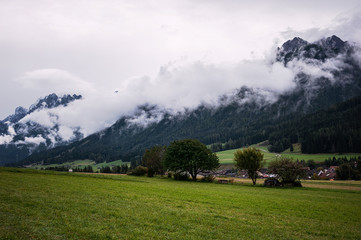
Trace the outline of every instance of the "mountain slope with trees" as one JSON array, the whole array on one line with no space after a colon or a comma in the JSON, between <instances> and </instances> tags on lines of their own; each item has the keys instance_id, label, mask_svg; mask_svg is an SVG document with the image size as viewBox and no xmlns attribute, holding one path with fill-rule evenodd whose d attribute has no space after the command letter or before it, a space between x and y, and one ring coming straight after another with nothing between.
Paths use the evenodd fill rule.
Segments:
<instances>
[{"instance_id":1,"label":"mountain slope with trees","mask_svg":"<svg viewBox=\"0 0 361 240\"><path fill-rule=\"evenodd\" d=\"M20 164L42 161L46 163L59 163L65 161L79 159L90 159L100 162L118 160L139 162L144 150L155 145L166 145L175 140L187 138L195 138L208 145L212 145L212 150L216 151L240 147L267 140L272 144L270 150L280 152L290 147L291 143L302 142L302 152L308 153L325 152L359 152L358 147L360 125L354 121L360 115L359 100L361 93L361 71L359 61L355 52L359 51L358 47L343 41L335 36L310 43L298 38L286 42L282 47L278 49L275 61L280 62L290 68L304 67L294 78L294 88L281 94L273 93L277 99L269 102L261 89L242 87L230 95L221 96L217 106L211 106L204 104L193 110L187 110L182 113L172 114L156 106L148 105L139 106L137 114L144 116L149 120L147 125L135 124L133 120L136 116L125 116L120 119L112 126L77 142L47 151L34 154ZM342 133L338 129L349 129L342 134L343 143L335 141ZM306 68L318 69L322 74L314 75ZM355 97L356 99L336 105ZM316 143L319 148L311 148ZM344 140L348 137L346 148Z\"/></svg>"}]
</instances>

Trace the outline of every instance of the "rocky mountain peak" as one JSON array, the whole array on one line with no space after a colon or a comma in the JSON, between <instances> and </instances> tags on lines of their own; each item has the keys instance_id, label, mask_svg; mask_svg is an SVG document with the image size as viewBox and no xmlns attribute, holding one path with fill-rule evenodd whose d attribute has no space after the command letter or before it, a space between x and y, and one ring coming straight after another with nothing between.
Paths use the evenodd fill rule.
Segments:
<instances>
[{"instance_id":1,"label":"rocky mountain peak","mask_svg":"<svg viewBox=\"0 0 361 240\"><path fill-rule=\"evenodd\" d=\"M28 110L27 109L20 106L15 109L15 113L5 118L4 120L0 121L1 122L5 123L6 122L14 123L20 120L21 119L26 115Z\"/></svg>"},{"instance_id":2,"label":"rocky mountain peak","mask_svg":"<svg viewBox=\"0 0 361 240\"><path fill-rule=\"evenodd\" d=\"M308 43L308 42L298 37L296 37L291 40L286 41L282 46L282 50L286 52L293 51L300 49L302 47L307 45Z\"/></svg>"},{"instance_id":3,"label":"rocky mountain peak","mask_svg":"<svg viewBox=\"0 0 361 240\"><path fill-rule=\"evenodd\" d=\"M21 106L20 106L16 108L15 111L15 115L19 115L26 114L28 110L25 108Z\"/></svg>"},{"instance_id":4,"label":"rocky mountain peak","mask_svg":"<svg viewBox=\"0 0 361 240\"><path fill-rule=\"evenodd\" d=\"M320 45L326 48L339 49L343 48L345 46L346 42L343 41L338 37L334 35L333 36L320 40Z\"/></svg>"},{"instance_id":5,"label":"rocky mountain peak","mask_svg":"<svg viewBox=\"0 0 361 240\"><path fill-rule=\"evenodd\" d=\"M43 98L38 99L36 103L30 106L29 110L21 106L17 107L14 114L10 115L0 122L4 123L8 122L12 123L16 123L28 114L29 114L37 110L44 108L55 108L61 105L66 107L69 103L82 98L82 97L83 96L74 94L72 95L68 94L61 97L58 96L54 93L51 94Z\"/></svg>"},{"instance_id":6,"label":"rocky mountain peak","mask_svg":"<svg viewBox=\"0 0 361 240\"><path fill-rule=\"evenodd\" d=\"M83 96L74 94L72 95L68 94L60 97L58 96L54 93L51 94L41 99L40 99L34 104L30 107L29 112L30 113L35 111L39 109L46 108L54 108L60 106L60 105L67 106L69 103L82 98L82 97Z\"/></svg>"},{"instance_id":7,"label":"rocky mountain peak","mask_svg":"<svg viewBox=\"0 0 361 240\"><path fill-rule=\"evenodd\" d=\"M278 49L277 56L277 61L283 62L285 65L294 59L313 59L321 61L325 61L326 59L335 57L339 54L343 53L347 53L351 48L349 44L338 37L334 35L333 36L322 39L312 43L308 43L308 42L298 37L296 37L284 43L281 48Z\"/></svg>"}]
</instances>

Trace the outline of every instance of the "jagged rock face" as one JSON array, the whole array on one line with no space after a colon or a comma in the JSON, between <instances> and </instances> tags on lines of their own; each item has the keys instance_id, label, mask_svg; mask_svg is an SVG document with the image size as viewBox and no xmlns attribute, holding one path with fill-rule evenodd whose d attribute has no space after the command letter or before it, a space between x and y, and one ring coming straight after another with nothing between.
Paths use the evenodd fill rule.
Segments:
<instances>
[{"instance_id":1,"label":"jagged rock face","mask_svg":"<svg viewBox=\"0 0 361 240\"><path fill-rule=\"evenodd\" d=\"M319 44L320 45L326 49L331 49L335 51L337 51L341 50L346 46L347 42L342 41L340 38L334 35L325 39L322 39L318 42Z\"/></svg>"},{"instance_id":2,"label":"jagged rock face","mask_svg":"<svg viewBox=\"0 0 361 240\"><path fill-rule=\"evenodd\" d=\"M60 106L66 106L71 102L81 99L83 97L80 95L75 95L77 94L71 95L65 95L61 97L60 97L53 93L54 94L51 94L42 99L39 99L38 102L30 107L29 112L30 113L39 109L44 108L54 108Z\"/></svg>"},{"instance_id":3,"label":"jagged rock face","mask_svg":"<svg viewBox=\"0 0 361 240\"><path fill-rule=\"evenodd\" d=\"M308 42L298 37L293 38L295 39L289 40L282 45L282 50L287 53L288 52L293 52L301 48L302 47L306 46L308 43Z\"/></svg>"},{"instance_id":4,"label":"jagged rock face","mask_svg":"<svg viewBox=\"0 0 361 240\"><path fill-rule=\"evenodd\" d=\"M61 107L65 107L70 103L83 97L80 95L70 95L58 96L54 93L40 99L28 109L21 107L17 107L14 114L10 115L0 122L0 165L5 162L12 160L10 159L18 160L25 157L30 153L69 143L69 140L63 140L58 133L60 126L58 125L51 127L44 126L36 122L26 119L26 117L43 110ZM72 131L74 136L72 140L78 140L84 137L77 128Z\"/></svg>"},{"instance_id":5,"label":"jagged rock face","mask_svg":"<svg viewBox=\"0 0 361 240\"><path fill-rule=\"evenodd\" d=\"M14 123L18 122L20 120L28 114L29 114L35 111L45 108L52 109L50 108L55 108L59 106L67 106L69 103L82 98L82 97L83 96L74 94L75 95L65 95L61 97L60 97L53 93L45 97L40 99L34 104L30 106L29 110L21 106L17 107L15 110L15 114L9 116L4 119L5 120L0 121L4 124L7 122Z\"/></svg>"},{"instance_id":6,"label":"jagged rock face","mask_svg":"<svg viewBox=\"0 0 361 240\"><path fill-rule=\"evenodd\" d=\"M9 116L2 121L4 123L8 121L12 123L14 123L18 121L24 117L28 112L28 110L27 109L20 106L15 109L15 114Z\"/></svg>"},{"instance_id":7,"label":"jagged rock face","mask_svg":"<svg viewBox=\"0 0 361 240\"><path fill-rule=\"evenodd\" d=\"M295 59L313 59L323 61L327 59L335 57L340 54L345 54L349 53L353 50L351 46L348 42L343 41L339 38L334 35L333 36L326 38L320 40L313 43L309 43L302 39L297 37L284 43L281 48L278 49L277 56L277 61L280 61L287 65L287 63Z\"/></svg>"}]
</instances>

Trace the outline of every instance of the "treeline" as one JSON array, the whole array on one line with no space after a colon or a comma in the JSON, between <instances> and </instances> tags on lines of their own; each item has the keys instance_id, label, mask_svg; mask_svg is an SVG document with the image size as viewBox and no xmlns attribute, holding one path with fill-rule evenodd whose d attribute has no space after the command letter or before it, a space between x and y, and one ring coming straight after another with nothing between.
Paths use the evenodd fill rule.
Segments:
<instances>
[{"instance_id":1,"label":"treeline","mask_svg":"<svg viewBox=\"0 0 361 240\"><path fill-rule=\"evenodd\" d=\"M302 160L296 160L296 162L298 162L301 164L305 167L309 167L311 170L319 168L328 168L331 166L339 166L343 164L351 164L361 160L361 156L357 156L359 157L351 157L349 158L345 157L341 157L337 158L335 157L326 159L326 160L318 162L316 162L313 160L306 160L308 161Z\"/></svg>"},{"instance_id":2,"label":"treeline","mask_svg":"<svg viewBox=\"0 0 361 240\"><path fill-rule=\"evenodd\" d=\"M70 169L74 172L88 172L93 173L94 171L92 166L90 165L88 165L84 167L77 166L79 167L62 166L46 167L42 167L41 170L46 170L59 171L68 172ZM124 174L128 173L130 169L128 166L128 164L120 164L122 165L110 166L112 167L107 166L101 167L99 170L100 173L109 173L120 174Z\"/></svg>"},{"instance_id":3,"label":"treeline","mask_svg":"<svg viewBox=\"0 0 361 240\"><path fill-rule=\"evenodd\" d=\"M120 174L124 174L128 173L128 172L130 169L127 164L124 164L115 166L109 167L110 166L101 167L100 169L100 173L109 173Z\"/></svg>"},{"instance_id":4,"label":"treeline","mask_svg":"<svg viewBox=\"0 0 361 240\"><path fill-rule=\"evenodd\" d=\"M357 160L359 161L350 162L342 164L336 169L337 177L338 179L343 180L361 180L361 160Z\"/></svg>"},{"instance_id":5,"label":"treeline","mask_svg":"<svg viewBox=\"0 0 361 240\"><path fill-rule=\"evenodd\" d=\"M93 169L91 165L90 165L83 167L79 167L73 168L69 166L59 166L49 167L41 168L41 170L45 170L60 171L64 171L68 172L70 169L74 172L93 172Z\"/></svg>"}]
</instances>

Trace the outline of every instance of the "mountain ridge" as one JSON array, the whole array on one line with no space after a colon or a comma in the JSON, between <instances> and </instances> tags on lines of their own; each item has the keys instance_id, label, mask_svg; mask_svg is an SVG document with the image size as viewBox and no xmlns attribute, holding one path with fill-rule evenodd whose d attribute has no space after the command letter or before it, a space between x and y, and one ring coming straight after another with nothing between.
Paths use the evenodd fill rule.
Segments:
<instances>
[{"instance_id":1,"label":"mountain ridge","mask_svg":"<svg viewBox=\"0 0 361 240\"><path fill-rule=\"evenodd\" d=\"M58 96L54 93L51 94L37 100L34 104L30 106L29 110L20 106L15 109L15 113L0 121L0 165L8 162L12 162L14 157L17 160L21 160L33 152L42 151L59 145L68 143L70 141L64 141L57 133L59 130L59 126L57 126L50 128L39 123L25 118L31 114L48 109L54 109L60 107L65 107L72 102L82 99L82 95L72 94L74 95L66 94L62 96ZM78 136L74 140L78 139L82 136Z\"/></svg>"},{"instance_id":2,"label":"mountain ridge","mask_svg":"<svg viewBox=\"0 0 361 240\"><path fill-rule=\"evenodd\" d=\"M279 122L293 121L297 119L361 95L361 71L360 66L353 56L356 47L334 36L310 43L298 37L286 42L277 50L276 61L282 63L289 68L301 68L293 80L295 87L291 90L281 93L277 93L264 89L251 88L244 86L239 88L231 94L220 96L217 107L202 104L197 108L176 113L170 112L155 105L146 104L138 106L134 115L123 116L111 126L89 136L84 139L40 153L35 153L24 161L28 163L39 161L47 163L57 163L68 160L91 159L98 162L122 159L124 161L139 161L144 150L154 145L165 145L175 140L183 138L196 138L207 144L212 144L216 146L220 143L230 148L244 146L270 139L277 151L287 148L290 142L299 141L303 139L295 139L294 135L285 138L274 126L278 126ZM267 94L273 95L276 99L270 102L267 98ZM317 74L313 74L314 69L318 70ZM275 138L278 133L280 139ZM334 65L328 64L333 61Z\"/></svg>"}]
</instances>

